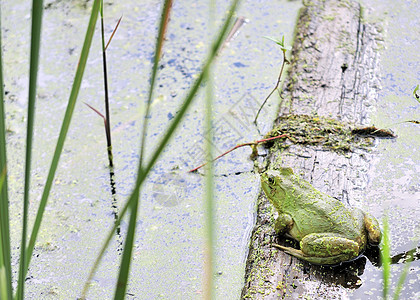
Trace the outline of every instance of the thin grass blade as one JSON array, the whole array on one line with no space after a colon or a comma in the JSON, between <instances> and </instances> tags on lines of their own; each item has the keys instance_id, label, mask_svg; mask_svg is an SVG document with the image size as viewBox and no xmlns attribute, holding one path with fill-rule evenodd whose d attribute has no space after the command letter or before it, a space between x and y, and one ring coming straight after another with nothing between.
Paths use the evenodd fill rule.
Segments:
<instances>
[{"instance_id":1,"label":"thin grass blade","mask_svg":"<svg viewBox=\"0 0 420 300\"><path fill-rule=\"evenodd\" d=\"M137 201L131 201L130 210L130 217L124 249L122 260L115 293L114 299L124 299L128 283L128 278L130 270L131 260L136 228L137 214L139 202L139 195L140 191L136 189L136 193L133 195L133 199L137 199Z\"/></svg>"},{"instance_id":2,"label":"thin grass blade","mask_svg":"<svg viewBox=\"0 0 420 300\"><path fill-rule=\"evenodd\" d=\"M1 258L0 265L0 299L7 299L11 298L11 293L12 291L10 289L10 298L8 295L8 286L7 288L8 283L6 273L6 268L3 262L4 253L3 248L3 243L0 243L0 260ZM2 192L4 183L6 179L7 174L6 172L6 168L4 168L0 175L0 193Z\"/></svg>"},{"instance_id":3,"label":"thin grass blade","mask_svg":"<svg viewBox=\"0 0 420 300\"><path fill-rule=\"evenodd\" d=\"M18 283L18 289L16 293L16 299L20 300L24 298L25 269L26 253L27 231L27 220L29 205L29 195L31 172L31 168L32 146L36 95L40 45L42 19L43 7L43 0L34 0L32 6L31 44L30 56L29 85L28 105L27 116L27 131L26 144L25 167L24 175L25 177L22 221L22 231L21 244L20 261Z\"/></svg>"},{"instance_id":4,"label":"thin grass blade","mask_svg":"<svg viewBox=\"0 0 420 300\"><path fill-rule=\"evenodd\" d=\"M400 296L400 294L409 271L411 263L414 259L414 253L416 250L416 248L414 248L408 252L409 257L405 263L405 265L401 274L398 282L395 289L393 298L394 300L398 300ZM418 241L414 244L415 245L416 245Z\"/></svg>"},{"instance_id":5,"label":"thin grass blade","mask_svg":"<svg viewBox=\"0 0 420 300\"><path fill-rule=\"evenodd\" d=\"M214 95L213 90L213 78L212 67L210 66L205 74L206 91L205 100L205 125L204 132L206 133L205 140L206 169L205 170L205 193L204 198L205 230L204 235L205 239L204 252L204 282L203 284L204 298L209 300L214 299L214 285L213 274L215 267L214 258L215 234L215 230L214 226L215 222L214 185L213 140L213 126L212 122L213 118L213 99ZM216 5L215 0L209 0L209 38L213 34L215 19Z\"/></svg>"},{"instance_id":6,"label":"thin grass blade","mask_svg":"<svg viewBox=\"0 0 420 300\"><path fill-rule=\"evenodd\" d=\"M109 45L112 40L112 39L118 28L123 16L121 16L118 21L108 41L105 47L105 51L106 51Z\"/></svg>"},{"instance_id":7,"label":"thin grass blade","mask_svg":"<svg viewBox=\"0 0 420 300\"><path fill-rule=\"evenodd\" d=\"M164 40L167 28L169 21L169 17L172 6L172 0L165 0L163 8L161 20L159 28L158 36L156 41L154 61L149 88L148 96L144 118L144 122L142 131L141 140L140 156L138 169L140 170L142 168L144 152L145 148L146 136L148 125L148 121L152 100L156 79L159 61L161 56L163 45Z\"/></svg>"},{"instance_id":8,"label":"thin grass blade","mask_svg":"<svg viewBox=\"0 0 420 300\"><path fill-rule=\"evenodd\" d=\"M209 55L199 76L185 98L181 107L168 129L156 148L150 160L144 169L141 169L137 178L135 186L131 195L121 211L119 216L108 235L96 260L90 272L82 293L82 299L85 298L91 281L106 250L107 249L115 231L120 224L121 220L125 215L132 201L137 201L137 192L148 174L160 156L163 150L167 145L175 130L178 126L192 102L204 78L204 74L212 63L213 62L231 23L233 15L240 1L241 0L233 0L229 10L229 12L219 32L215 42L213 44Z\"/></svg>"},{"instance_id":9,"label":"thin grass blade","mask_svg":"<svg viewBox=\"0 0 420 300\"><path fill-rule=\"evenodd\" d=\"M6 273L6 268L4 264L2 262L0 265L0 299L12 299L12 292L11 290L9 294L8 287L8 283ZM2 260L4 256L3 247L3 246L0 242L0 258L2 258Z\"/></svg>"},{"instance_id":10,"label":"thin grass blade","mask_svg":"<svg viewBox=\"0 0 420 300\"><path fill-rule=\"evenodd\" d=\"M148 120L157 73L160 58L162 52L163 44L169 21L169 18L172 7L172 0L165 0L163 6L157 40L156 41L154 61L149 89L148 97L144 119L141 140L141 148L137 176L139 177L142 173L141 171L146 143L146 136L148 125ZM139 197L139 192L132 198L134 199L130 205L130 219L122 258L120 268L114 299L124 299L127 286L132 254L132 249L134 241L136 223L137 221L137 214L140 200ZM140 187L136 190L140 191Z\"/></svg>"},{"instance_id":11,"label":"thin grass blade","mask_svg":"<svg viewBox=\"0 0 420 300\"><path fill-rule=\"evenodd\" d=\"M147 165L145 167L143 173L145 177L150 171L154 165L169 142L174 132L178 126L192 102L199 88L203 81L205 72L208 72L208 69L213 62L217 55L219 49L231 23L233 15L238 5L241 0L233 0L231 5L229 9L229 12L223 25L219 32L218 36L216 40L211 48L210 53L203 67L202 71L188 93L181 107L178 111L169 127L165 132L163 137L153 153ZM141 183L144 181L144 177L140 182Z\"/></svg>"},{"instance_id":12,"label":"thin grass blade","mask_svg":"<svg viewBox=\"0 0 420 300\"><path fill-rule=\"evenodd\" d=\"M383 220L383 237L382 241L381 258L383 270L383 299L388 299L390 280L390 248L389 233L388 218L385 216Z\"/></svg>"},{"instance_id":13,"label":"thin grass blade","mask_svg":"<svg viewBox=\"0 0 420 300\"><path fill-rule=\"evenodd\" d=\"M214 285L213 281L214 261L215 230L214 225L215 221L215 217L214 213L215 209L214 196L214 178L213 145L212 117L213 117L212 109L213 105L213 89L212 85L213 83L211 69L211 67L205 77L206 87L206 103L205 126L206 137L205 140L206 165L205 174L205 193L204 197L205 227L205 242L204 251L205 255L204 260L204 299L214 299Z\"/></svg>"},{"instance_id":14,"label":"thin grass blade","mask_svg":"<svg viewBox=\"0 0 420 300\"><path fill-rule=\"evenodd\" d=\"M55 174L63 148L65 140L70 124L72 116L81 84L91 44L97 19L99 12L100 0L95 0L93 4L90 18L82 50L72 87L70 96L57 143L48 175L39 206L34 224L34 225L27 249L25 265L25 277L28 268L38 233L40 227L50 191Z\"/></svg>"},{"instance_id":15,"label":"thin grass blade","mask_svg":"<svg viewBox=\"0 0 420 300\"><path fill-rule=\"evenodd\" d=\"M105 43L104 29L103 6L103 0L101 0L100 10L101 20L101 33L102 49L103 63L104 85L105 107L105 111L106 119L105 117L106 124L105 128L106 132L107 142L107 149L111 149L112 145L111 134L110 127L111 129L110 120L109 97L108 89L107 70L106 50ZM113 167L112 153L108 153L110 167Z\"/></svg>"},{"instance_id":16,"label":"thin grass blade","mask_svg":"<svg viewBox=\"0 0 420 300\"><path fill-rule=\"evenodd\" d=\"M2 187L0 191L0 270L0 275L1 299L12 299L13 294L12 285L11 259L10 242L9 217L9 207L7 175L6 172L3 179ZM6 132L4 102L4 82L3 78L2 55L1 30L0 31L0 170L7 170L6 139ZM0 6L0 17L1 15L1 4ZM0 29L1 25L1 16L0 19Z\"/></svg>"}]
</instances>

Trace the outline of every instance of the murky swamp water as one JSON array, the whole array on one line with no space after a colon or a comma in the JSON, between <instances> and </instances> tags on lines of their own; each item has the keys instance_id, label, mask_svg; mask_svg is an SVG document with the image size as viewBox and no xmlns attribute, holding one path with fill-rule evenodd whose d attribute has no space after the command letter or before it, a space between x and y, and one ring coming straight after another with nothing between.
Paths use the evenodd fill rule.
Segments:
<instances>
[{"instance_id":1,"label":"murky swamp water","mask_svg":"<svg viewBox=\"0 0 420 300\"><path fill-rule=\"evenodd\" d=\"M26 294L28 299L74 299L79 295L90 268L114 220L110 192L103 121L81 102L86 102L99 109L103 107L102 72L99 30L95 36L77 105L28 275ZM203 176L185 173L203 162L203 137L204 100L200 95L144 187L127 299L195 299L201 297L203 265ZM380 140L377 146L379 155L372 169L367 197L373 202L373 214L380 220L384 214L389 214L393 255L411 249L413 239L419 236L419 127L411 124L390 125L404 120L419 119L419 106L410 94L420 78L419 58L419 22L416 16L417 1L406 1L402 6L390 1L365 0L366 4L374 9L370 18L383 23L385 42L381 65L383 78L381 97L373 122L378 127L391 127L399 137L395 140ZM299 1L246 1L238 13L249 21L219 57L215 71L215 114L214 123L215 149L218 154L241 142L252 141L261 138L251 121L260 103L275 84L282 57L278 48L262 36L286 37L286 43L291 41L297 12L301 5ZM119 207L125 202L135 179L139 149L139 135L153 54L155 30L160 12L159 1L112 3L105 6L106 28L108 36L117 20L123 14L122 23L107 52L109 69L114 159ZM36 123L31 202L34 210L40 198L64 112L90 11L91 2L75 1L47 1L44 16ZM243 148L216 162L217 242L217 266L215 275L218 299L238 299L242 285L249 236L254 224L256 198L259 192L259 175L254 173L249 148ZM208 46L207 32L208 10L203 1L175 2L152 111L146 152L151 153L176 112L182 99L199 70ZM25 131L30 14L30 2L21 0L2 2L2 21L7 119L9 129L8 144L13 252L17 261L23 181L22 177ZM116 237L101 265L89 294L92 300L112 298L119 259L119 243ZM361 278L362 284L357 290L347 290L350 298L376 299L382 294L381 271L368 262ZM404 292L405 297L419 297L419 261L412 264ZM272 98L259 119L261 133L268 132L277 110L276 98ZM402 267L396 266L392 268L394 285ZM218 16L222 16L228 6L224 3L218 6ZM124 234L127 223L123 222L121 230Z\"/></svg>"}]
</instances>

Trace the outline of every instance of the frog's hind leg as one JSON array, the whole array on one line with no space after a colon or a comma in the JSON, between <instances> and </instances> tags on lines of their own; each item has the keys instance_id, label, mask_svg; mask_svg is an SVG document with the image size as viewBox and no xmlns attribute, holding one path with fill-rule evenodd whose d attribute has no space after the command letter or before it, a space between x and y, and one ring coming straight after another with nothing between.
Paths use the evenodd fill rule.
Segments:
<instances>
[{"instance_id":1,"label":"frog's hind leg","mask_svg":"<svg viewBox=\"0 0 420 300\"><path fill-rule=\"evenodd\" d=\"M313 233L305 236L300 242L300 246L301 250L280 246L277 247L284 250L288 253L292 255L312 263L321 264L336 264L343 261L348 261L354 259L359 255L360 250L359 243L335 233Z\"/></svg>"},{"instance_id":2,"label":"frog's hind leg","mask_svg":"<svg viewBox=\"0 0 420 300\"><path fill-rule=\"evenodd\" d=\"M313 233L305 236L300 242L300 247L302 252L308 256L327 257L331 257L342 254L346 254L350 259L358 256L360 250L358 243L352 240L335 233Z\"/></svg>"},{"instance_id":3,"label":"frog's hind leg","mask_svg":"<svg viewBox=\"0 0 420 300\"><path fill-rule=\"evenodd\" d=\"M381 238L381 233L380 229L379 224L376 218L375 218L368 213L364 213L364 226L368 234L368 239L369 243L376 245L380 244Z\"/></svg>"},{"instance_id":4,"label":"frog's hind leg","mask_svg":"<svg viewBox=\"0 0 420 300\"><path fill-rule=\"evenodd\" d=\"M336 265L344 261L348 261L348 255L346 254L341 254L333 256L327 257L322 257L310 256L306 255L300 250L295 249L290 247L287 247L276 244L272 244L272 247L273 246L282 250L283 250L290 255L309 262L313 264L324 265Z\"/></svg>"}]
</instances>

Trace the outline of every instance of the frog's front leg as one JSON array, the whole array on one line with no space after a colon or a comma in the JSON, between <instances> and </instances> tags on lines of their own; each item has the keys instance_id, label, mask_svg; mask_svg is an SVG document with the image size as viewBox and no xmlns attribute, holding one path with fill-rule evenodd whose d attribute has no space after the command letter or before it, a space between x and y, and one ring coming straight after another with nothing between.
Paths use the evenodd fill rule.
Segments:
<instances>
[{"instance_id":1,"label":"frog's front leg","mask_svg":"<svg viewBox=\"0 0 420 300\"><path fill-rule=\"evenodd\" d=\"M315 264L337 264L343 261L347 261L357 257L360 251L358 243L352 240L343 237L334 233L315 233L305 236L300 242L301 251L293 248L276 245L275 246L285 251L286 253Z\"/></svg>"},{"instance_id":2,"label":"frog's front leg","mask_svg":"<svg viewBox=\"0 0 420 300\"><path fill-rule=\"evenodd\" d=\"M279 214L279 215L275 222L275 232L280 235L284 235L284 234L289 232L292 227L294 223L293 219L292 218L289 214Z\"/></svg>"}]
</instances>

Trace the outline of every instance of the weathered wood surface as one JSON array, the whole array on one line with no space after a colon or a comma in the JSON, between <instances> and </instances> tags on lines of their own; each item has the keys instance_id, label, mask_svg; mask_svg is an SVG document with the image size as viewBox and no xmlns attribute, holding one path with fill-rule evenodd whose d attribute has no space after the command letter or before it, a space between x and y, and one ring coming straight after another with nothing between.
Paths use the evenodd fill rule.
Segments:
<instances>
[{"instance_id":1,"label":"weathered wood surface","mask_svg":"<svg viewBox=\"0 0 420 300\"><path fill-rule=\"evenodd\" d=\"M376 28L363 22L359 3L348 1L327 0L308 2L300 12L291 57L291 64L283 93L284 99L280 106L279 115L290 113L297 114L309 114L316 113L322 116L329 116L358 125L368 125L370 121L369 117L376 103L380 81L378 66L380 41ZM250 250L247 262L245 284L241 298L262 299L347 299L348 289L360 285L357 275L363 272L363 259L335 268L311 265L273 248L270 244L274 242L284 244L284 238L276 236L273 226L273 219L276 215L271 205L261 191L258 202L258 212L256 224L250 242ZM293 145L284 153L272 152L268 155L268 164L292 167L298 173L318 189L352 206L365 206L364 193L368 179L368 170L373 155L363 150L356 150L344 156L318 147L306 147Z\"/></svg>"}]
</instances>

